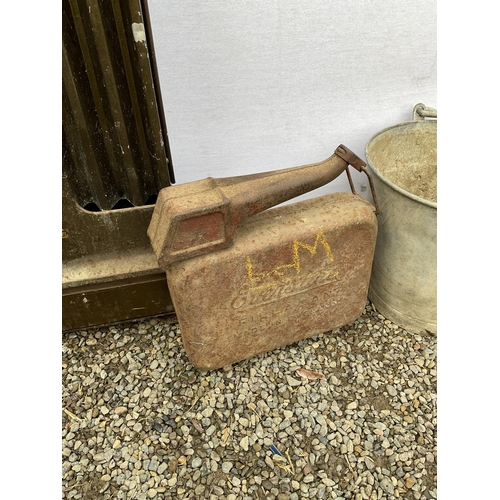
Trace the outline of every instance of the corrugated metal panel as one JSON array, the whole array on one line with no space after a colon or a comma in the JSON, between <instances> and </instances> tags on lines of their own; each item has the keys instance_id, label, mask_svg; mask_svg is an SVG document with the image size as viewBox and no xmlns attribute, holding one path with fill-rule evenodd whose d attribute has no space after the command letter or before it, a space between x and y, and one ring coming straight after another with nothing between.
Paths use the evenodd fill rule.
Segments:
<instances>
[{"instance_id":1,"label":"corrugated metal panel","mask_svg":"<svg viewBox=\"0 0 500 500\"><path fill-rule=\"evenodd\" d=\"M153 203L160 189L174 182L172 166L162 106L146 4L138 0L63 0L63 169L78 205L93 210L106 210Z\"/></svg>"}]
</instances>

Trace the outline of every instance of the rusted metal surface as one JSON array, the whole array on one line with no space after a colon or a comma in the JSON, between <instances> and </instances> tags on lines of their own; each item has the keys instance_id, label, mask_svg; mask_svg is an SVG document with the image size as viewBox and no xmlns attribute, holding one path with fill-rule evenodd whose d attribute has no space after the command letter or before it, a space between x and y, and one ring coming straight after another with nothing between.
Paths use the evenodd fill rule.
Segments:
<instances>
[{"instance_id":1,"label":"rusted metal surface","mask_svg":"<svg viewBox=\"0 0 500 500\"><path fill-rule=\"evenodd\" d=\"M341 144L332 156L325 161L304 166L253 175L219 179L210 178L164 189L160 192L148 233L160 266L166 273L171 297L180 324L184 346L191 362L200 369L215 369L347 324L361 315L366 302L377 233L377 222L373 205L355 194L336 193L290 205L267 209L333 180L351 165L359 171L365 171L365 163Z\"/></svg>"},{"instance_id":2,"label":"rusted metal surface","mask_svg":"<svg viewBox=\"0 0 500 500\"><path fill-rule=\"evenodd\" d=\"M236 228L248 217L326 184L337 177L351 165L360 171L365 171L365 163L345 146L340 145L332 156L322 162L270 172L218 179L211 178L169 187L160 191L148 231L148 234L159 263L162 268L170 263L230 247Z\"/></svg>"},{"instance_id":3,"label":"rusted metal surface","mask_svg":"<svg viewBox=\"0 0 500 500\"><path fill-rule=\"evenodd\" d=\"M171 296L181 328L183 343L190 361L199 369L215 369L350 323L362 314L366 301L377 232L377 222L372 205L358 196L348 193L336 193L265 211L250 218L236 229L231 248L172 263L165 267Z\"/></svg>"}]
</instances>

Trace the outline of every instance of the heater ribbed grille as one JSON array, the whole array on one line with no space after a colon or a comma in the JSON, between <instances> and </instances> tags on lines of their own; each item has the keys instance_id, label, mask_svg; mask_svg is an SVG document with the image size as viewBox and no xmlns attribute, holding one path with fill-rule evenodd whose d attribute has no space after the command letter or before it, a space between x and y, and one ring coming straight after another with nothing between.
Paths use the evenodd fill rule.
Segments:
<instances>
[{"instance_id":1,"label":"heater ribbed grille","mask_svg":"<svg viewBox=\"0 0 500 500\"><path fill-rule=\"evenodd\" d=\"M146 4L138 0L107 0L63 0L63 108L63 172L79 205L95 211L154 203L159 190L174 182L172 166L155 62Z\"/></svg>"}]
</instances>

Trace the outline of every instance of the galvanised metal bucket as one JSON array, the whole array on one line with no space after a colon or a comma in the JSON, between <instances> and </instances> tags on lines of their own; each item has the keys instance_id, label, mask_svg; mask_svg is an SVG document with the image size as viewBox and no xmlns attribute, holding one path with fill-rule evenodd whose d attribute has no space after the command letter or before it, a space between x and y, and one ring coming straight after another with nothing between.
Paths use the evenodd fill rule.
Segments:
<instances>
[{"instance_id":1,"label":"galvanised metal bucket","mask_svg":"<svg viewBox=\"0 0 500 500\"><path fill-rule=\"evenodd\" d=\"M378 310L391 321L414 333L429 332L437 335L437 244L437 120L428 120L424 118L437 118L437 111L422 104L417 104L413 111L414 120L386 128L374 135L366 145L367 164L372 174L380 210L378 221L379 226L369 291L369 298Z\"/></svg>"}]
</instances>

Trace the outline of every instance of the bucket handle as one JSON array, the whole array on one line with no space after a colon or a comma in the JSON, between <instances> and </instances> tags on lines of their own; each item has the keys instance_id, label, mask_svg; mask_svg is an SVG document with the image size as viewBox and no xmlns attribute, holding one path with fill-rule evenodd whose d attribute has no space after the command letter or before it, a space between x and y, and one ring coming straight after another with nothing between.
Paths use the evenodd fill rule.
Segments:
<instances>
[{"instance_id":1,"label":"bucket handle","mask_svg":"<svg viewBox=\"0 0 500 500\"><path fill-rule=\"evenodd\" d=\"M426 118L437 118L437 110L433 108L428 107L421 103L414 105L413 112L413 121L422 121Z\"/></svg>"}]
</instances>

